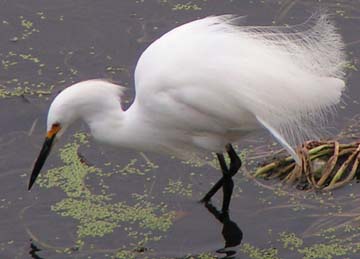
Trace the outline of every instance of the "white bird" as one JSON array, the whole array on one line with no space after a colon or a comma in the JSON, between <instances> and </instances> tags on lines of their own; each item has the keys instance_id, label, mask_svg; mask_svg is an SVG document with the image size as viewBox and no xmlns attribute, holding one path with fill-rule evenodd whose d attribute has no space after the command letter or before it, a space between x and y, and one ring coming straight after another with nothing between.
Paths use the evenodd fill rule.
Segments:
<instances>
[{"instance_id":1,"label":"white bird","mask_svg":"<svg viewBox=\"0 0 360 259\"><path fill-rule=\"evenodd\" d=\"M249 133L259 129L267 129L288 151L297 163L301 162L292 147L315 132L313 126L324 122L325 114L337 104L345 87L344 79L344 70L345 58L343 41L326 13L320 11L303 24L289 27L259 27L238 25L243 19L231 15L213 16L191 22L175 28L155 41L142 53L135 70L135 83L136 97L131 106L125 111L121 109L121 98L125 88L103 80L90 80L74 84L63 91L55 98L50 107L47 120L47 134L45 142L33 170L29 185L30 189L41 169L55 139L60 137L75 120L83 120L88 124L92 135L98 141L112 145L147 151L165 152L181 156L206 152L216 152L224 175L202 200L207 203L217 190L223 187L224 193L222 212L227 213L233 186L231 178L241 166L241 162L231 145ZM231 159L229 168L225 163L223 153L225 148Z\"/></svg>"}]
</instances>

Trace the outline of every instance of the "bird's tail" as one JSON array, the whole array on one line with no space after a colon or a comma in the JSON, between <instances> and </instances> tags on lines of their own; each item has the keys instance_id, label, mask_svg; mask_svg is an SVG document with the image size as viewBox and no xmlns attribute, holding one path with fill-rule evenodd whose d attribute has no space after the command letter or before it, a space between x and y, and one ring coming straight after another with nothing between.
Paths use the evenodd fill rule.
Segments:
<instances>
[{"instance_id":1,"label":"bird's tail","mask_svg":"<svg viewBox=\"0 0 360 259\"><path fill-rule=\"evenodd\" d=\"M268 125L274 132L290 145L295 146L301 143L306 139L319 137L319 129L323 128L329 114L333 114L336 106L340 101L342 93L345 89L344 72L346 62L345 45L335 25L329 18L329 14L324 10L319 10L304 23L299 25L286 27L282 26L262 27L239 27L249 35L266 46L272 51L276 52L279 59L283 58L284 62L276 63L275 59L273 64L279 64L279 73L284 75L277 78L279 84L284 83L283 87L270 88L261 93L248 91L249 100L255 100L254 95L258 98L258 103L248 104L254 108L254 112L264 125ZM294 70L285 65L294 65ZM275 70L276 73L276 68L269 68Z\"/></svg>"},{"instance_id":2,"label":"bird's tail","mask_svg":"<svg viewBox=\"0 0 360 259\"><path fill-rule=\"evenodd\" d=\"M326 77L344 78L344 64L346 59L345 50L345 45L334 23L331 19L330 15L326 9L322 8L313 13L304 23L292 26L252 26L242 27L247 32L255 38L259 38L268 45L277 45L285 51L292 54L293 60L305 69L319 75Z\"/></svg>"}]
</instances>

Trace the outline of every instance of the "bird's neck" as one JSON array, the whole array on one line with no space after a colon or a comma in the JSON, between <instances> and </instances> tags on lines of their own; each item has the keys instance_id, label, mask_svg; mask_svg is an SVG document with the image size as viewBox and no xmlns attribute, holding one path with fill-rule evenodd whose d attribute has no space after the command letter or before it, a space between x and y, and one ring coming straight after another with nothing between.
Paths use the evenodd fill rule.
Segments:
<instances>
[{"instance_id":1,"label":"bird's neck","mask_svg":"<svg viewBox=\"0 0 360 259\"><path fill-rule=\"evenodd\" d=\"M151 148L151 139L152 131L151 127L147 127L141 113L138 109L136 103L133 103L126 111L119 109L108 111L98 114L93 118L87 120L91 133L96 140L103 143L115 146L120 146L130 148L137 150L146 150Z\"/></svg>"}]
</instances>

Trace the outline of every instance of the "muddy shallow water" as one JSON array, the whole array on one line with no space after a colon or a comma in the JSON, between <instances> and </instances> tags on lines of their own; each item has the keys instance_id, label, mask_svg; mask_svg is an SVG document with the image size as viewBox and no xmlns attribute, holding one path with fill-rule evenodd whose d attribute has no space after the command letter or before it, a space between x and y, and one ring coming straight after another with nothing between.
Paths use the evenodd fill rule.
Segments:
<instances>
[{"instance_id":1,"label":"muddy shallow water","mask_svg":"<svg viewBox=\"0 0 360 259\"><path fill-rule=\"evenodd\" d=\"M127 106L134 96L133 73L138 57L153 40L177 25L208 15L230 13L248 16L247 23L260 25L279 24L295 24L303 21L316 9L317 1L257 1L220 1L212 0L182 1L178 0L138 1L133 0L119 1L4 1L0 2L0 99L0 180L0 258L193 258L209 259L225 256L220 253L225 241L242 242L234 249L236 258L272 259L279 258L360 258L360 199L359 184L354 184L330 193L306 193L273 182L255 181L247 175L258 161L256 153L279 148L267 134L250 138L238 148L244 162L243 170L235 177L236 186L229 219L218 220L214 208L207 209L197 202L220 176L214 158L210 155L206 164L193 164L162 155L135 152L98 145L87 134L87 126L78 122L57 144L47 162L38 183L28 193L27 184L31 168L43 141L48 105L58 92L74 82L92 78L109 78L127 87ZM348 0L335 1L329 0L325 4L333 15L347 44L349 59L347 74L348 88L338 114L328 130L337 135L359 111L360 79L358 62L360 55L360 2ZM220 193L214 200L214 205L219 206L222 198Z\"/></svg>"}]
</instances>

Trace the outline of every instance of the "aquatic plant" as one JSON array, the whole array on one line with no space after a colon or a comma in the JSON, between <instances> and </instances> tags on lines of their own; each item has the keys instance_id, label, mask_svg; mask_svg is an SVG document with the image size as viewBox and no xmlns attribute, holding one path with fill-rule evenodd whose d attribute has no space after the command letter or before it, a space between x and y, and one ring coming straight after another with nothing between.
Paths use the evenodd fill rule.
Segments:
<instances>
[{"instance_id":1,"label":"aquatic plant","mask_svg":"<svg viewBox=\"0 0 360 259\"><path fill-rule=\"evenodd\" d=\"M76 248L81 250L86 244L85 240L88 238L102 237L115 231L115 229L120 228L125 232L131 241L126 249L122 248L116 253L118 258L133 258L131 254L144 247L149 241L160 241L172 225L172 223L175 213L167 208L167 205L161 203L157 204L151 201L146 193L132 193L130 202L117 202L113 201L113 194L108 192L108 187L100 180L100 191L95 191L86 182L89 177L105 177L112 174L105 173L99 168L88 165L82 156L79 156L79 148L88 142L86 133L78 133L74 135L74 140L60 149L60 155L63 165L49 170L39 178L39 185L44 188L59 188L65 193L66 197L50 207L52 210L62 216L71 218L77 221L77 234ZM154 166L150 159L145 162ZM67 248L67 252L72 251Z\"/></svg>"},{"instance_id":2,"label":"aquatic plant","mask_svg":"<svg viewBox=\"0 0 360 259\"><path fill-rule=\"evenodd\" d=\"M354 179L359 170L360 154L360 142L345 144L341 144L337 141L308 141L301 146L297 151L302 161L302 165L297 165L291 157L289 157L269 163L257 169L255 173L255 177L263 177L271 179L275 178L279 178L284 182L291 184L297 183L301 187L306 189L310 188L327 190L332 190L345 185Z\"/></svg>"}]
</instances>

